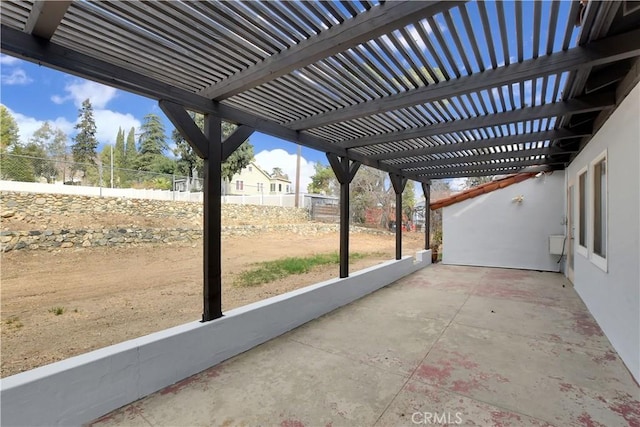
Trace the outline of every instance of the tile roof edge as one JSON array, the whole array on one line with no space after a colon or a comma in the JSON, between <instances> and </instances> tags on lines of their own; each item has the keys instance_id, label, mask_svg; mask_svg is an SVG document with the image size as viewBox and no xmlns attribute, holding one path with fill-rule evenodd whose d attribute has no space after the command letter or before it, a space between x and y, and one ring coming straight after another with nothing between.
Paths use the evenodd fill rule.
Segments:
<instances>
[{"instance_id":1,"label":"tile roof edge","mask_svg":"<svg viewBox=\"0 0 640 427\"><path fill-rule=\"evenodd\" d=\"M516 174L480 185L450 196L446 198L430 203L430 210L434 210L461 202L465 200L495 191L531 178L537 175L534 171L531 173L526 173Z\"/></svg>"}]
</instances>

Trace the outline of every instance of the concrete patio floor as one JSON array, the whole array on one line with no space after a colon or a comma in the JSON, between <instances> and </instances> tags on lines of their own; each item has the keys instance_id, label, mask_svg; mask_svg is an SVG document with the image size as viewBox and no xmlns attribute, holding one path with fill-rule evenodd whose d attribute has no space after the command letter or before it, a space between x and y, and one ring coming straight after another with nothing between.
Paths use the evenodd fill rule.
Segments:
<instances>
[{"instance_id":1,"label":"concrete patio floor","mask_svg":"<svg viewBox=\"0 0 640 427\"><path fill-rule=\"evenodd\" d=\"M255 425L292 427L315 426L391 426L436 425L519 426L523 425L590 426L640 426L640 389L570 284L561 274L491 268L434 265L234 358L94 421L93 426L218 426Z\"/></svg>"}]
</instances>

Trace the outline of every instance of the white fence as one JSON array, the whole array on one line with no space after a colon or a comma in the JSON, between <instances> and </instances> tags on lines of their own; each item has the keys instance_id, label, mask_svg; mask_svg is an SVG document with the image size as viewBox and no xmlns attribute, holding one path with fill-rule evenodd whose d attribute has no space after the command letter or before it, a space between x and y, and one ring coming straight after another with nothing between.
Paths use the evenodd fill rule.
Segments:
<instances>
[{"instance_id":1,"label":"white fence","mask_svg":"<svg viewBox=\"0 0 640 427\"><path fill-rule=\"evenodd\" d=\"M57 184L0 180L0 191L10 191L35 193L60 194L105 197L112 197L141 199L203 202L203 192L185 192L165 190L97 187ZM245 204L290 207L295 207L295 194L263 194L259 195L222 195L222 203L233 204ZM309 198L301 194L299 207L307 207Z\"/></svg>"}]
</instances>

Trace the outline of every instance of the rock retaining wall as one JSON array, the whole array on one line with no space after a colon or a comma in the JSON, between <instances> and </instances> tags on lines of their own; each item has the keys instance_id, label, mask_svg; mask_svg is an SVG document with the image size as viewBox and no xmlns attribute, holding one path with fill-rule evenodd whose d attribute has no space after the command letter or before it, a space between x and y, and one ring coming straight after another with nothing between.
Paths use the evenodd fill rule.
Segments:
<instances>
[{"instance_id":1,"label":"rock retaining wall","mask_svg":"<svg viewBox=\"0 0 640 427\"><path fill-rule=\"evenodd\" d=\"M73 248L128 246L153 243L194 242L202 239L202 229L169 228L165 229L142 229L120 228L118 229L78 229L15 231L0 231L0 252L8 252L14 250L51 250ZM244 236L253 235L265 232L287 232L306 235L314 235L339 231L339 224L320 224L308 223L304 224L256 226L222 226L222 236ZM359 227L350 227L351 232L364 232L374 234L392 234L385 231Z\"/></svg>"},{"instance_id":2,"label":"rock retaining wall","mask_svg":"<svg viewBox=\"0 0 640 427\"><path fill-rule=\"evenodd\" d=\"M135 217L172 218L183 218L186 224L202 224L202 207L201 203L93 197L69 195L8 192L2 191L0 195L0 217L38 217L108 212ZM35 228L32 223L24 223L28 230L0 230L0 252L18 250L52 250L74 248L122 246L155 243L194 242L202 239L201 227L163 228L118 227L114 228L74 228L28 229ZM339 224L309 223L307 211L303 209L283 207L251 205L222 205L222 236L245 236L268 232L286 232L308 235L339 232ZM379 234L390 234L385 231L352 226L349 231Z\"/></svg>"},{"instance_id":3,"label":"rock retaining wall","mask_svg":"<svg viewBox=\"0 0 640 427\"><path fill-rule=\"evenodd\" d=\"M203 204L194 202L170 201L83 196L56 194L28 193L1 191L0 196L0 214L4 217L18 215L24 217L50 215L58 215L96 213L107 213L150 218L177 218L196 223L201 223ZM230 225L265 224L296 224L308 222L308 213L305 209L285 207L252 205L222 204L222 223Z\"/></svg>"}]
</instances>

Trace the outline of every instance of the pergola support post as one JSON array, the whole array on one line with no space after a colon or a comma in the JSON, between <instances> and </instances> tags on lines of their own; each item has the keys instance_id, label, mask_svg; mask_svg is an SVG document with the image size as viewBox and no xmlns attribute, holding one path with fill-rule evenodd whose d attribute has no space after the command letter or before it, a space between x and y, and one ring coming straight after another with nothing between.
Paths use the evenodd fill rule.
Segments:
<instances>
[{"instance_id":1,"label":"pergola support post","mask_svg":"<svg viewBox=\"0 0 640 427\"><path fill-rule=\"evenodd\" d=\"M159 106L189 144L197 155L204 159L203 216L203 322L212 320L222 317L222 285L221 260L221 164L255 131L252 127L241 125L223 141L221 117L211 114L205 115L204 130L200 130L191 116L182 105L166 100L160 100Z\"/></svg>"},{"instance_id":2,"label":"pergola support post","mask_svg":"<svg viewBox=\"0 0 640 427\"><path fill-rule=\"evenodd\" d=\"M331 153L327 153L327 157L337 179L340 184L340 274L339 278L346 278L349 274L348 266L349 260L349 209L350 205L349 196L349 186L357 171L360 166L360 162L351 161L346 157L340 157Z\"/></svg>"},{"instance_id":3,"label":"pergola support post","mask_svg":"<svg viewBox=\"0 0 640 427\"><path fill-rule=\"evenodd\" d=\"M221 239L221 183L222 141L221 118L211 115L205 115L204 135L209 140L209 156L204 160L203 235L203 312L202 321L205 322L222 317Z\"/></svg>"},{"instance_id":4,"label":"pergola support post","mask_svg":"<svg viewBox=\"0 0 640 427\"><path fill-rule=\"evenodd\" d=\"M394 174L389 174L390 178L396 197L396 260L400 260L402 256L402 195L408 179L400 175Z\"/></svg>"},{"instance_id":5,"label":"pergola support post","mask_svg":"<svg viewBox=\"0 0 640 427\"><path fill-rule=\"evenodd\" d=\"M430 183L421 183L422 188L425 199L424 228L425 226L425 250L428 250L430 247Z\"/></svg>"}]
</instances>

